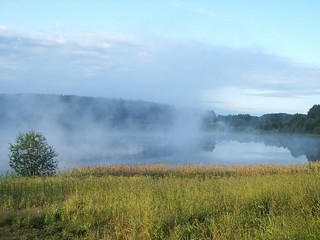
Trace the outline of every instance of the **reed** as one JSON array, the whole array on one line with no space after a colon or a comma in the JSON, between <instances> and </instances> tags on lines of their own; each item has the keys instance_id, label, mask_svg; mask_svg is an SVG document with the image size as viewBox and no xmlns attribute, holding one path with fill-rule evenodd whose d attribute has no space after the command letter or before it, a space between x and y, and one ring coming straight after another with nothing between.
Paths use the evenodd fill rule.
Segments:
<instances>
[{"instance_id":1,"label":"reed","mask_svg":"<svg viewBox=\"0 0 320 240\"><path fill-rule=\"evenodd\" d=\"M114 166L79 168L64 172L55 177L41 178L4 177L0 179L0 239L152 239L316 239L320 234L320 166L317 162L304 165L288 166L271 165L261 166L175 166L162 164L158 165Z\"/></svg>"}]
</instances>

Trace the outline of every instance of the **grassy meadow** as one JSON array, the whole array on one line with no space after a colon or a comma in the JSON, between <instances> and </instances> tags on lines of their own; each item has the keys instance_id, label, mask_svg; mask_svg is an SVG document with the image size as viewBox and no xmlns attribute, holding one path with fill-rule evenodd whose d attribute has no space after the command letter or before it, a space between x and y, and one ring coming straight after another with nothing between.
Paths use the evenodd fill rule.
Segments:
<instances>
[{"instance_id":1,"label":"grassy meadow","mask_svg":"<svg viewBox=\"0 0 320 240\"><path fill-rule=\"evenodd\" d=\"M310 163L305 165L287 166L274 165L258 166L178 166L156 165L117 166L78 168L63 172L54 177L44 178L27 178L8 176L0 178L0 239L319 239L320 233L320 163Z\"/></svg>"}]
</instances>

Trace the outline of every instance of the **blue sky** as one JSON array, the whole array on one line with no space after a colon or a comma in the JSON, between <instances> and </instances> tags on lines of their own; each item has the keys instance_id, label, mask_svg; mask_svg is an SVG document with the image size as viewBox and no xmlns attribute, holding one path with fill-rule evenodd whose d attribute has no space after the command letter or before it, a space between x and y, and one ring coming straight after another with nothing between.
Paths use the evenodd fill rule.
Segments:
<instances>
[{"instance_id":1,"label":"blue sky","mask_svg":"<svg viewBox=\"0 0 320 240\"><path fill-rule=\"evenodd\" d=\"M92 1L70 0L66 1L14 0L0 0L0 91L4 93L45 93L68 94L150 100L182 106L209 108L219 113L241 113L260 114L270 112L306 113L313 104L319 103L320 89L320 30L320 2L315 0L247 1L175 1Z\"/></svg>"}]
</instances>

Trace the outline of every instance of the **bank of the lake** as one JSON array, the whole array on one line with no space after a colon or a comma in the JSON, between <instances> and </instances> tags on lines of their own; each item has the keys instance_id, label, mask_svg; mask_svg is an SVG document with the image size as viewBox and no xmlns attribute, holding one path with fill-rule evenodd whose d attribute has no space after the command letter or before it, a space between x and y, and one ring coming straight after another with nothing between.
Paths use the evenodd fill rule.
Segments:
<instances>
[{"instance_id":1,"label":"bank of the lake","mask_svg":"<svg viewBox=\"0 0 320 240\"><path fill-rule=\"evenodd\" d=\"M310 164L285 166L281 165L237 166L184 166L152 165L92 167L71 170L50 178L24 178L9 176L0 178L0 239L316 239L320 232L320 164L315 162Z\"/></svg>"}]
</instances>

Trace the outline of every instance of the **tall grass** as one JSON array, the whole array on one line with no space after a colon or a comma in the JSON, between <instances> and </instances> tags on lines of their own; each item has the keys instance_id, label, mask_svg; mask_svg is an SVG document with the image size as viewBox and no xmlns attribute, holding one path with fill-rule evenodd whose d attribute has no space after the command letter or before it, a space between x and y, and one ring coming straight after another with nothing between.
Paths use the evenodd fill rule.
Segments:
<instances>
[{"instance_id":1,"label":"tall grass","mask_svg":"<svg viewBox=\"0 0 320 240\"><path fill-rule=\"evenodd\" d=\"M213 166L178 166L156 165L124 166L95 167L75 169L50 178L1 178L0 183L0 239L13 239L17 238L32 239L317 239L320 234L320 165L316 163L306 165L294 166L239 166L235 167Z\"/></svg>"}]
</instances>

